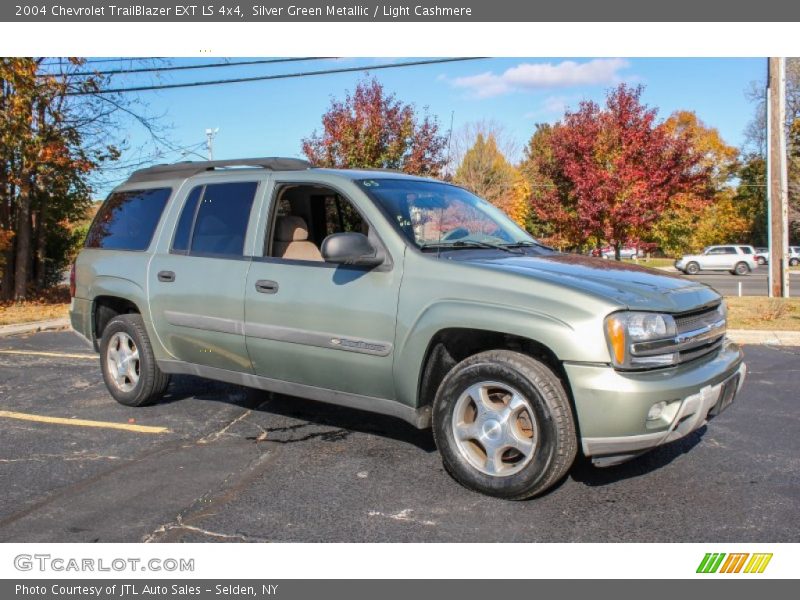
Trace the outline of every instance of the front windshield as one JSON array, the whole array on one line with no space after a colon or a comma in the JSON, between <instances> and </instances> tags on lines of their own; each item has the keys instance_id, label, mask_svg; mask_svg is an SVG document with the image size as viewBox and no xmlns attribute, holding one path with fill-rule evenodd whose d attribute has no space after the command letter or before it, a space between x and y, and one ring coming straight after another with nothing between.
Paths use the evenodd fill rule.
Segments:
<instances>
[{"instance_id":1,"label":"front windshield","mask_svg":"<svg viewBox=\"0 0 800 600\"><path fill-rule=\"evenodd\" d=\"M407 239L420 248L465 247L476 245L507 246L537 244L532 238L501 211L488 202L459 187L443 183L401 179L368 179L360 182L361 186L378 203Z\"/></svg>"}]
</instances>

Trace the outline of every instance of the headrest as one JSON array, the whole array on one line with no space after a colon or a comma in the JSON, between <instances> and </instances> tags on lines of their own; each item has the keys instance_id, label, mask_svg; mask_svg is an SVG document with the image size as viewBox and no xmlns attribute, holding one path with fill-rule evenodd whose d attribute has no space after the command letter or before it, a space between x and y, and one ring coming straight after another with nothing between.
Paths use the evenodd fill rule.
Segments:
<instances>
[{"instance_id":1,"label":"headrest","mask_svg":"<svg viewBox=\"0 0 800 600\"><path fill-rule=\"evenodd\" d=\"M308 231L307 226L303 218L298 216L290 215L288 216L278 217L276 221L276 228L275 239L280 242L304 241L308 239Z\"/></svg>"}]
</instances>

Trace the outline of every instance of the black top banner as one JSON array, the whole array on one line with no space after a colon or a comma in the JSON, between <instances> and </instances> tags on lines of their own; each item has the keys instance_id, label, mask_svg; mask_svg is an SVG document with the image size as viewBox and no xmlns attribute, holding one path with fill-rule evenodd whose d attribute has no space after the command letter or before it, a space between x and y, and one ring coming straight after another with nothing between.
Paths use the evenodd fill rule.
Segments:
<instances>
[{"instance_id":1,"label":"black top banner","mask_svg":"<svg viewBox=\"0 0 800 600\"><path fill-rule=\"evenodd\" d=\"M800 21L800 3L787 0L648 0L436 0L419 0L387 4L354 0L323 1L319 0L274 0L180 4L168 0L118 1L77 0L41 1L13 0L0 4L0 21L57 22L116 22L213 22L217 21L238 22L341 22L345 21L466 22L769 22Z\"/></svg>"}]
</instances>

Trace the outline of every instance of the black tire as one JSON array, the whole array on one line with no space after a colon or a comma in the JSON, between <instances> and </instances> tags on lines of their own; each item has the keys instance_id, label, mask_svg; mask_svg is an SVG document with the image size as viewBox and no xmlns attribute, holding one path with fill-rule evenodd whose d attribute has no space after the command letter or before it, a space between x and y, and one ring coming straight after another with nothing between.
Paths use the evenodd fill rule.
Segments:
<instances>
[{"instance_id":1,"label":"black tire","mask_svg":"<svg viewBox=\"0 0 800 600\"><path fill-rule=\"evenodd\" d=\"M790 258L789 261L789 265L792 266L797 266L799 263L800 265L800 259L794 258Z\"/></svg>"},{"instance_id":2,"label":"black tire","mask_svg":"<svg viewBox=\"0 0 800 600\"><path fill-rule=\"evenodd\" d=\"M690 262L686 265L685 272L690 275L696 275L700 270L699 265L697 262L691 261L693 262Z\"/></svg>"},{"instance_id":3,"label":"black tire","mask_svg":"<svg viewBox=\"0 0 800 600\"><path fill-rule=\"evenodd\" d=\"M732 274L740 276L746 275L750 273L750 267L744 262L740 262L735 265Z\"/></svg>"},{"instance_id":4,"label":"black tire","mask_svg":"<svg viewBox=\"0 0 800 600\"><path fill-rule=\"evenodd\" d=\"M756 260L758 265L763 266L767 264L766 261L767 260L763 257L757 257Z\"/></svg>"},{"instance_id":5,"label":"black tire","mask_svg":"<svg viewBox=\"0 0 800 600\"><path fill-rule=\"evenodd\" d=\"M100 359L103 376L106 386L113 397L120 403L127 406L138 407L154 403L161 398L169 383L169 375L161 372L156 363L148 336L142 319L139 314L124 314L115 317L107 323L104 329L100 343ZM133 342L138 353L138 379L130 390L121 389L114 379L109 366L109 346L112 340L118 343L119 339L114 337L117 334L127 335Z\"/></svg>"},{"instance_id":6,"label":"black tire","mask_svg":"<svg viewBox=\"0 0 800 600\"><path fill-rule=\"evenodd\" d=\"M543 493L559 481L570 469L577 453L577 440L576 427L569 399L561 381L546 364L524 354L503 350L492 350L469 357L455 366L447 375L438 389L434 402L432 419L434 437L446 470L463 486L488 495L508 499L521 500ZM535 421L533 450L527 462L521 462L518 471L505 475L488 475L472 464L456 440L453 416L459 401L470 387L485 382L496 382L519 392Z\"/></svg>"}]
</instances>

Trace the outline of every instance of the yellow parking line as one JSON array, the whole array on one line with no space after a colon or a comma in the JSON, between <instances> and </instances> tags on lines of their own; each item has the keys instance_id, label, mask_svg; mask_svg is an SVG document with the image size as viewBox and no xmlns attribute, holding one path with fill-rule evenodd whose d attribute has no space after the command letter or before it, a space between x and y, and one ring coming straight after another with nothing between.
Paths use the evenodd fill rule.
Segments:
<instances>
[{"instance_id":1,"label":"yellow parking line","mask_svg":"<svg viewBox=\"0 0 800 600\"><path fill-rule=\"evenodd\" d=\"M7 418L30 421L53 424L117 429L141 433L167 433L171 431L164 427L148 426L132 424L66 418L52 417L23 413L0 410L0 418Z\"/></svg>"},{"instance_id":2,"label":"yellow parking line","mask_svg":"<svg viewBox=\"0 0 800 600\"><path fill-rule=\"evenodd\" d=\"M49 357L77 358L91 360L97 360L97 355L82 353L65 353L51 352L35 351L13 350L0 350L0 354L19 355L25 355Z\"/></svg>"}]
</instances>

